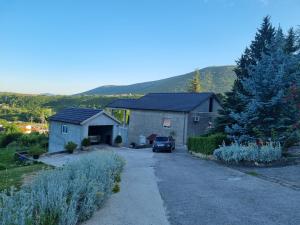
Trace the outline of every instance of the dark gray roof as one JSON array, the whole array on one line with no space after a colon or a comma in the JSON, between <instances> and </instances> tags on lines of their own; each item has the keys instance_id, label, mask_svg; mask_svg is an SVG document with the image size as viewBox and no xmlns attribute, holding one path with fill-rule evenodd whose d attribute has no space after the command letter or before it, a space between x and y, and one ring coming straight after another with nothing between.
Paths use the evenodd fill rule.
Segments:
<instances>
[{"instance_id":1,"label":"dark gray roof","mask_svg":"<svg viewBox=\"0 0 300 225\"><path fill-rule=\"evenodd\" d=\"M81 108L67 108L50 117L49 120L52 121L56 121L74 124L79 124L97 114L101 112L103 110L99 109L95 109Z\"/></svg>"},{"instance_id":2,"label":"dark gray roof","mask_svg":"<svg viewBox=\"0 0 300 225\"><path fill-rule=\"evenodd\" d=\"M113 108L124 108L128 109L132 107L134 107L135 103L137 99L118 99L116 100L115 100L109 104L108 104L107 108L108 107L110 107L109 105L113 105L112 109Z\"/></svg>"},{"instance_id":3,"label":"dark gray roof","mask_svg":"<svg viewBox=\"0 0 300 225\"><path fill-rule=\"evenodd\" d=\"M192 110L211 97L215 97L217 99L214 93L210 92L204 92L200 93L151 93L144 96L138 99L119 99L112 102L105 107L112 108L134 109L139 110L152 110L167 111L184 112L188 112Z\"/></svg>"}]
</instances>

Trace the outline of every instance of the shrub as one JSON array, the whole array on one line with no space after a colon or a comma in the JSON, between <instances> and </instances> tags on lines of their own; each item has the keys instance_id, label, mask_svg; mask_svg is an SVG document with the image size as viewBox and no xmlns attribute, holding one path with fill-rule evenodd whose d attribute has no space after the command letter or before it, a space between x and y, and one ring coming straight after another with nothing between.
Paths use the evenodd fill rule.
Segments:
<instances>
[{"instance_id":1,"label":"shrub","mask_svg":"<svg viewBox=\"0 0 300 225\"><path fill-rule=\"evenodd\" d=\"M32 156L37 156L37 157L45 153L45 150L39 145L34 145L36 146L32 146L29 150L28 153Z\"/></svg>"},{"instance_id":2,"label":"shrub","mask_svg":"<svg viewBox=\"0 0 300 225\"><path fill-rule=\"evenodd\" d=\"M188 149L191 151L204 154L207 155L212 155L214 150L218 148L222 143L224 141L226 141L226 135L219 133L211 135L210 135L206 137L205 136L197 137L190 137L188 140Z\"/></svg>"},{"instance_id":3,"label":"shrub","mask_svg":"<svg viewBox=\"0 0 300 225\"><path fill-rule=\"evenodd\" d=\"M1 140L0 147L5 147L12 142L18 142L18 141L22 135L22 133L7 133L9 134L5 134L1 135Z\"/></svg>"},{"instance_id":4,"label":"shrub","mask_svg":"<svg viewBox=\"0 0 300 225\"><path fill-rule=\"evenodd\" d=\"M72 154L77 147L77 144L71 141L69 142L65 145L65 149L68 153Z\"/></svg>"},{"instance_id":5,"label":"shrub","mask_svg":"<svg viewBox=\"0 0 300 225\"><path fill-rule=\"evenodd\" d=\"M117 135L115 139L115 144L121 144L122 142L122 137L119 135Z\"/></svg>"},{"instance_id":6,"label":"shrub","mask_svg":"<svg viewBox=\"0 0 300 225\"><path fill-rule=\"evenodd\" d=\"M84 138L81 143L81 144L83 147L87 147L91 145L90 140L89 138Z\"/></svg>"},{"instance_id":7,"label":"shrub","mask_svg":"<svg viewBox=\"0 0 300 225\"><path fill-rule=\"evenodd\" d=\"M282 154L282 149L280 144L268 143L265 145L260 146L260 147L255 144L251 143L247 145L240 145L236 143L233 144L229 146L222 146L214 151L214 155L217 159L222 160L228 162L236 162L247 161L258 162L267 163L276 160L280 159Z\"/></svg>"},{"instance_id":8,"label":"shrub","mask_svg":"<svg viewBox=\"0 0 300 225\"><path fill-rule=\"evenodd\" d=\"M19 192L12 191L8 194L0 193L0 225L26 225L30 224L39 225L75 225L86 220L92 216L95 211L101 207L106 199L111 195L115 184L114 177L121 172L124 165L124 161L120 157L113 153L109 152L102 152L84 156L77 161L68 164L61 168L57 168L52 170L44 171L35 177L31 184L22 187Z\"/></svg>"},{"instance_id":9,"label":"shrub","mask_svg":"<svg viewBox=\"0 0 300 225\"><path fill-rule=\"evenodd\" d=\"M21 136L19 140L19 144L22 146L26 146L28 147L33 145L37 145L37 144L41 145L41 146L46 148L48 145L48 137L44 134L34 133L30 133L32 134L25 134Z\"/></svg>"}]
</instances>

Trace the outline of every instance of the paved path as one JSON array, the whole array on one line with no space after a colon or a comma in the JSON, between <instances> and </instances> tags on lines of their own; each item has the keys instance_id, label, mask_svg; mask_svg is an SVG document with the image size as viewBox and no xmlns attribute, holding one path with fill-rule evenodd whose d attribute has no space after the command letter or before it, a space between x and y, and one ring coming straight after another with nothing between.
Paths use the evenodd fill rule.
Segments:
<instances>
[{"instance_id":1,"label":"paved path","mask_svg":"<svg viewBox=\"0 0 300 225\"><path fill-rule=\"evenodd\" d=\"M136 150L123 149L117 150L118 154L124 157L127 162L122 175L121 190L119 193L113 195L106 203L103 208L96 212L92 218L83 225L167 225L169 224L158 188L157 183L153 168L154 164L153 153L148 150Z\"/></svg>"},{"instance_id":2,"label":"paved path","mask_svg":"<svg viewBox=\"0 0 300 225\"><path fill-rule=\"evenodd\" d=\"M202 160L194 158L184 151L176 150L178 151L171 154L155 154L156 162L155 173L159 180L158 184L162 198L167 209L169 220L172 225L214 225L242 225L265 224L280 225L300 225L300 191L279 185L279 184L264 180L215 163L211 161Z\"/></svg>"},{"instance_id":3,"label":"paved path","mask_svg":"<svg viewBox=\"0 0 300 225\"><path fill-rule=\"evenodd\" d=\"M125 158L127 162L122 176L121 191L110 198L106 203L85 225L205 225L255 225L300 225L300 191L269 180L265 180L212 162L195 158L182 149L178 149L172 153L152 153L150 149L131 150L127 149L113 149L119 154ZM285 176L286 173L300 174L299 167L285 167L281 170L281 168L260 170L267 176L272 174L279 178L291 180L290 176ZM64 155L56 162L56 156L47 158L48 162L63 164L76 159L81 155ZM292 181L297 182L297 179Z\"/></svg>"}]
</instances>

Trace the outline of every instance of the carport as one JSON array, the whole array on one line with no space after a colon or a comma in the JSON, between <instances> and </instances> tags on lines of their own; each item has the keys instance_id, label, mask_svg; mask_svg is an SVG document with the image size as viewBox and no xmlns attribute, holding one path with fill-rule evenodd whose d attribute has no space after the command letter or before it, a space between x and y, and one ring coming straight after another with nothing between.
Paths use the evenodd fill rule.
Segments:
<instances>
[{"instance_id":1,"label":"carport","mask_svg":"<svg viewBox=\"0 0 300 225\"><path fill-rule=\"evenodd\" d=\"M113 130L113 126L111 125L94 125L88 127L88 136L91 141L92 144L107 144L111 145L112 144Z\"/></svg>"}]
</instances>

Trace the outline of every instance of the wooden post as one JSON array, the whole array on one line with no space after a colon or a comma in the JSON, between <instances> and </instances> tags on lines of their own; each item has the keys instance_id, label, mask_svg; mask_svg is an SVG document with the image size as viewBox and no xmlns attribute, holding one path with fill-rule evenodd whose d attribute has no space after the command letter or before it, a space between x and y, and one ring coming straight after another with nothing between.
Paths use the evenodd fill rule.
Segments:
<instances>
[{"instance_id":1,"label":"wooden post","mask_svg":"<svg viewBox=\"0 0 300 225\"><path fill-rule=\"evenodd\" d=\"M125 128L126 124L126 110L127 109L123 110L123 125Z\"/></svg>"}]
</instances>

